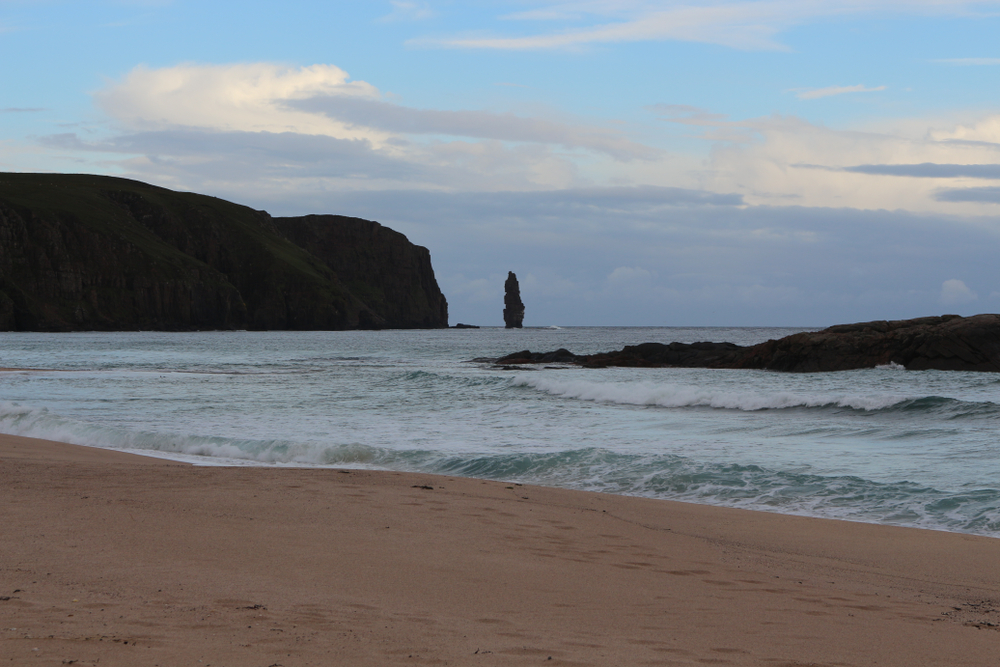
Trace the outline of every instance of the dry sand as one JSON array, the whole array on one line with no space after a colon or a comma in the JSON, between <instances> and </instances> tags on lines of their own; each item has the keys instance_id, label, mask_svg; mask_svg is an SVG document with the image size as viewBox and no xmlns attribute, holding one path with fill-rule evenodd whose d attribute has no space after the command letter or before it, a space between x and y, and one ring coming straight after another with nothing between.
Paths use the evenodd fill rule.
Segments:
<instances>
[{"instance_id":1,"label":"dry sand","mask_svg":"<svg viewBox=\"0 0 1000 667\"><path fill-rule=\"evenodd\" d=\"M1000 665L1000 539L814 519L458 478L354 470L196 467L120 453L0 435L0 665L300 666L305 665L956 665Z\"/></svg>"}]
</instances>

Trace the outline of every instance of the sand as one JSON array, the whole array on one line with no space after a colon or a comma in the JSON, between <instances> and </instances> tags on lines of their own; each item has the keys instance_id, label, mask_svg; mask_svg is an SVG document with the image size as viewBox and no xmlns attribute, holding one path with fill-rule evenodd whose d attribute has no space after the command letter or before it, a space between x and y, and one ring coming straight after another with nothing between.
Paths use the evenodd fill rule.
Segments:
<instances>
[{"instance_id":1,"label":"sand","mask_svg":"<svg viewBox=\"0 0 1000 667\"><path fill-rule=\"evenodd\" d=\"M438 665L997 665L1000 656L1000 539L834 521L450 477L357 470L195 467L152 458L0 435L0 665L159 665L163 666Z\"/></svg>"}]
</instances>

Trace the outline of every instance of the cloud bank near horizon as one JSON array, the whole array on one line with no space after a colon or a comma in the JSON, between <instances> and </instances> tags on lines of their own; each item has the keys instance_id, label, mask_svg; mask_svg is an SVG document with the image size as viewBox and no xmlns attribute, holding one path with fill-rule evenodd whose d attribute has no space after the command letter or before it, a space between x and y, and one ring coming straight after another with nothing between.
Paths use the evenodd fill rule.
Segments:
<instances>
[{"instance_id":1,"label":"cloud bank near horizon","mask_svg":"<svg viewBox=\"0 0 1000 667\"><path fill-rule=\"evenodd\" d=\"M951 215L988 215L996 200L967 181L994 177L1000 147L1000 114L949 124L913 118L894 128L842 129L820 126L793 115L741 119L689 105L661 103L648 106L654 117L683 129L682 134L709 149L700 162L675 148L671 141L636 141L631 135L650 136L612 118L574 118L552 113L547 116L480 109L434 109L413 107L387 98L375 84L351 79L346 71L331 64L295 68L264 62L229 65L184 64L156 69L140 66L94 93L95 104L111 118L117 131L93 138L69 131L40 138L47 148L115 155L123 172L184 188L200 182L225 189L238 181L255 181L251 189L439 189L449 191L545 190L605 186L613 180L622 185L670 186L741 197L746 204L834 207L882 208Z\"/></svg>"}]
</instances>

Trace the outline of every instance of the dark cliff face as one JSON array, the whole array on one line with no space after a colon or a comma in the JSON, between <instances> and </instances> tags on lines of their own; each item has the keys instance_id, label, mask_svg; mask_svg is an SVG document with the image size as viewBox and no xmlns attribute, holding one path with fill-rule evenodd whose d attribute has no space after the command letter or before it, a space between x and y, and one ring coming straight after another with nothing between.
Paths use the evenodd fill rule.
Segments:
<instances>
[{"instance_id":1,"label":"dark cliff face","mask_svg":"<svg viewBox=\"0 0 1000 667\"><path fill-rule=\"evenodd\" d=\"M396 310L410 312L410 326L447 327L447 311L439 290L440 303L409 299L402 288L384 294L383 300L370 306L358 292L371 296L378 291L344 265L339 271L287 238L269 214L203 195L176 192L125 179L80 175L0 174L0 330L245 329L345 329L395 326ZM366 276L374 273L381 260L389 277L403 252L401 243L383 243L372 237ZM437 289L426 250L418 248L427 256L428 294ZM402 268L397 282L406 284L410 276Z\"/></svg>"},{"instance_id":2,"label":"dark cliff face","mask_svg":"<svg viewBox=\"0 0 1000 667\"><path fill-rule=\"evenodd\" d=\"M379 319L377 325L388 328L434 328L448 326L447 303L437 284L431 264L430 253L426 248L412 244L404 235L375 222L357 218L331 215L311 215L298 217L280 217L272 219L278 230L291 241L319 259L342 278L347 288L364 302Z\"/></svg>"}]
</instances>

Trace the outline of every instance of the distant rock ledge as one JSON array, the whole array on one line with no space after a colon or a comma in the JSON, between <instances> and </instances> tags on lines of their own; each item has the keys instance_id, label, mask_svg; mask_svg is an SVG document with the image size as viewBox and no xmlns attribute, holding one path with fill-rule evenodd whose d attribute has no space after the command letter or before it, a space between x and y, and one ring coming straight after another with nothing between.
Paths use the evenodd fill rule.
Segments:
<instances>
[{"instance_id":1,"label":"distant rock ledge","mask_svg":"<svg viewBox=\"0 0 1000 667\"><path fill-rule=\"evenodd\" d=\"M569 363L589 368L616 367L656 367L756 369L790 372L826 372L858 369L895 364L910 370L936 370L1000 372L1000 314L983 314L970 317L951 315L892 321L878 321L833 326L817 332L804 332L746 347L728 343L701 342L695 343L647 343L625 347L619 351L587 355L576 355L564 349L546 353L518 352L493 360L498 365L506 367L526 364Z\"/></svg>"}]
</instances>

